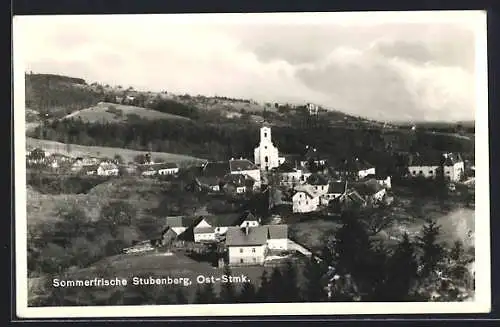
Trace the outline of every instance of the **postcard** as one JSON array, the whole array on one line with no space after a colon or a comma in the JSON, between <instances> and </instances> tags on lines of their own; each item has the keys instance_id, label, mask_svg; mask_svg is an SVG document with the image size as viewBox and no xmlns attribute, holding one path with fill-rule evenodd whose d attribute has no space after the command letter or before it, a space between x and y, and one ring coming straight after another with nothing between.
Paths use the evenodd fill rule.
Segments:
<instances>
[{"instance_id":1,"label":"postcard","mask_svg":"<svg viewBox=\"0 0 500 327\"><path fill-rule=\"evenodd\" d=\"M491 307L488 116L486 13L479 11L432 11L424 12L354 12L316 13L14 16L13 34L15 149L15 242L16 312L19 318L172 317L445 313L486 313Z\"/></svg>"}]
</instances>

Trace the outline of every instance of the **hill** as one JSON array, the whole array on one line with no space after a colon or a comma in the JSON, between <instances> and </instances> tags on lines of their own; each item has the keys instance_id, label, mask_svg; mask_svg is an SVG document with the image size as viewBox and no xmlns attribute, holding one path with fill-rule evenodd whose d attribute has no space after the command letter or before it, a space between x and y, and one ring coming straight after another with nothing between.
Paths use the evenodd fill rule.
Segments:
<instances>
[{"instance_id":1,"label":"hill","mask_svg":"<svg viewBox=\"0 0 500 327\"><path fill-rule=\"evenodd\" d=\"M81 119L85 122L93 123L96 122L125 122L132 118L130 116L136 116L144 119L148 119L152 120L157 119L179 119L188 120L189 118L177 115L170 114L140 107L127 105L99 102L96 106L76 111L67 115L62 119Z\"/></svg>"},{"instance_id":2,"label":"hill","mask_svg":"<svg viewBox=\"0 0 500 327\"><path fill-rule=\"evenodd\" d=\"M120 155L125 162L132 162L137 155L143 154L146 152L120 148L93 146L88 146L73 144L66 144L54 141L35 139L36 138L26 137L26 149L40 148L46 151L58 153L73 157L84 156L94 156L100 158L112 158L116 155ZM175 162L181 165L196 162L202 162L206 160L189 156L162 152L151 152L152 157L155 158L161 159L168 162Z\"/></svg>"},{"instance_id":3,"label":"hill","mask_svg":"<svg viewBox=\"0 0 500 327\"><path fill-rule=\"evenodd\" d=\"M76 110L79 110L96 104L103 99L103 93L91 88L83 79L58 75L48 74L25 74L25 106L41 113L47 114L51 117L62 117Z\"/></svg>"}]
</instances>

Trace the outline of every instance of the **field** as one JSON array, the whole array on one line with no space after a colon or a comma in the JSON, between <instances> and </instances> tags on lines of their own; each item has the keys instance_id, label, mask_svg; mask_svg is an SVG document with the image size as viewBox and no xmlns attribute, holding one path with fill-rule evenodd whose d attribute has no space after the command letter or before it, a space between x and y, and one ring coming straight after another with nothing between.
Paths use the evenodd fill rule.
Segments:
<instances>
[{"instance_id":1,"label":"field","mask_svg":"<svg viewBox=\"0 0 500 327\"><path fill-rule=\"evenodd\" d=\"M107 157L112 158L116 155L120 155L125 162L132 162L137 155L140 155L146 153L144 151L140 151L128 149L96 146L89 146L70 144L69 145L54 141L44 140L27 137L26 140L26 148L40 148L46 151L59 153L73 157L84 156ZM152 158L169 162L175 162L181 165L189 163L197 163L202 162L205 160L185 155L159 152L151 152ZM70 152L67 151L69 148Z\"/></svg>"},{"instance_id":2,"label":"field","mask_svg":"<svg viewBox=\"0 0 500 327\"><path fill-rule=\"evenodd\" d=\"M144 119L156 120L159 119L177 119L188 120L188 118L180 116L165 113L140 107L102 102L95 106L77 111L66 116L62 119L81 119L85 122L93 123L100 122L116 123L117 122L127 122L128 116L132 114Z\"/></svg>"}]
</instances>

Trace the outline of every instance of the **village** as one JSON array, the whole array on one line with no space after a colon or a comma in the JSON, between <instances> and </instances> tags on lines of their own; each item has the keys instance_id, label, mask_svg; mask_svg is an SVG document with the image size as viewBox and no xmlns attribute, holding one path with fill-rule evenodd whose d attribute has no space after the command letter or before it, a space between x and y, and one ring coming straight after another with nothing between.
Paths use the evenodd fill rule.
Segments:
<instances>
[{"instance_id":1,"label":"village","mask_svg":"<svg viewBox=\"0 0 500 327\"><path fill-rule=\"evenodd\" d=\"M186 187L195 192L204 192L214 195L248 196L254 194L261 194L269 201L269 207L287 208L291 215L302 215L319 214L333 217L347 208L365 208L381 206L390 206L397 195L392 191L392 176L377 169L362 158L343 158L332 164L330 158L312 145L305 148L302 154L282 154L273 142L271 125L265 124L260 129L260 142L255 148L253 161L243 157L217 162L205 162L199 166L180 167L176 163L164 162L155 162L148 152L133 162L125 163L118 158L70 157L56 153L48 153L37 147L27 152L27 167L50 174L84 176L102 176L108 178L119 178L126 175L142 176L146 178L190 178ZM288 226L277 213L269 219L264 219L250 209L240 213L187 215L165 217L165 225L158 238L141 241L122 250L125 254L161 251L195 252L209 257L216 266L239 266L266 265L294 258L315 256L310 250L290 237ZM435 179L441 174L446 182L449 192L454 192L457 184L473 185L473 166L467 170L459 153L444 153L439 157L424 157L416 154L408 164L406 179Z\"/></svg>"}]
</instances>

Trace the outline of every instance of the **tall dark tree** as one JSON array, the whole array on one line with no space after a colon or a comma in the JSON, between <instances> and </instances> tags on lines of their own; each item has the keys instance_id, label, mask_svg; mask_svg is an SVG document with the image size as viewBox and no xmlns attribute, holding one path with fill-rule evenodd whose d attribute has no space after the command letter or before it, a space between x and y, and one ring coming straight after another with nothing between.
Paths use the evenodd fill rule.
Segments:
<instances>
[{"instance_id":1,"label":"tall dark tree","mask_svg":"<svg viewBox=\"0 0 500 327\"><path fill-rule=\"evenodd\" d=\"M236 294L233 283L228 282L226 283L222 283L220 292L219 299L221 303L235 303L236 301ZM227 265L225 266L224 267L224 275L229 276L231 276L231 271L228 265Z\"/></svg>"},{"instance_id":2,"label":"tall dark tree","mask_svg":"<svg viewBox=\"0 0 500 327\"><path fill-rule=\"evenodd\" d=\"M383 290L380 295L383 296L383 300L388 301L404 301L409 300L411 289L417 278L417 268L418 264L413 243L410 240L408 234L405 233L402 240L398 245L394 252L388 260L387 279Z\"/></svg>"},{"instance_id":3,"label":"tall dark tree","mask_svg":"<svg viewBox=\"0 0 500 327\"><path fill-rule=\"evenodd\" d=\"M304 274L305 284L302 290L302 299L307 302L321 302L327 300L327 293L325 289L327 279L325 265L318 262L312 257L307 263L304 270Z\"/></svg>"},{"instance_id":4,"label":"tall dark tree","mask_svg":"<svg viewBox=\"0 0 500 327\"><path fill-rule=\"evenodd\" d=\"M440 226L433 221L429 221L423 226L421 234L423 235L418 238L418 244L422 252L420 260L421 269L420 274L421 277L426 278L430 276L435 270L440 262L443 258L444 252L443 246L438 243L438 238L440 234Z\"/></svg>"},{"instance_id":5,"label":"tall dark tree","mask_svg":"<svg viewBox=\"0 0 500 327\"><path fill-rule=\"evenodd\" d=\"M202 286L199 286L196 292L195 301L196 304L213 304L217 303L217 297L215 293L214 288L212 283L209 283Z\"/></svg>"},{"instance_id":6,"label":"tall dark tree","mask_svg":"<svg viewBox=\"0 0 500 327\"><path fill-rule=\"evenodd\" d=\"M257 302L257 296L255 286L251 283L245 283L242 288L237 298L237 302L242 303L252 303Z\"/></svg>"},{"instance_id":7,"label":"tall dark tree","mask_svg":"<svg viewBox=\"0 0 500 327\"><path fill-rule=\"evenodd\" d=\"M297 269L293 262L287 260L285 268L282 274L282 279L280 284L283 286L282 293L283 293L282 302L300 302L300 290L299 285L298 274Z\"/></svg>"},{"instance_id":8,"label":"tall dark tree","mask_svg":"<svg viewBox=\"0 0 500 327\"><path fill-rule=\"evenodd\" d=\"M260 280L260 284L259 288L257 292L257 299L259 303L270 302L270 296L271 290L270 279L266 270L264 270L261 276Z\"/></svg>"}]
</instances>

